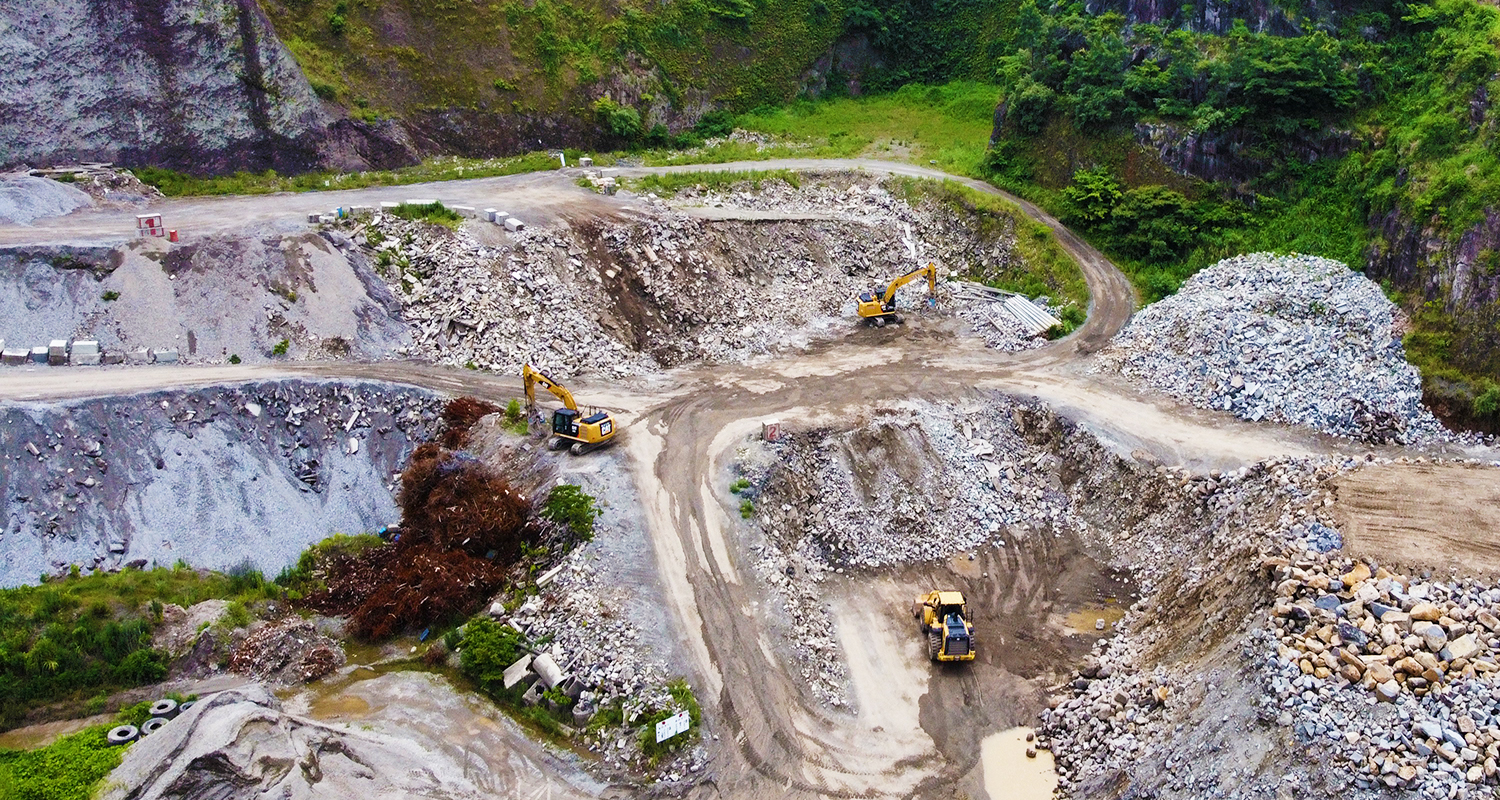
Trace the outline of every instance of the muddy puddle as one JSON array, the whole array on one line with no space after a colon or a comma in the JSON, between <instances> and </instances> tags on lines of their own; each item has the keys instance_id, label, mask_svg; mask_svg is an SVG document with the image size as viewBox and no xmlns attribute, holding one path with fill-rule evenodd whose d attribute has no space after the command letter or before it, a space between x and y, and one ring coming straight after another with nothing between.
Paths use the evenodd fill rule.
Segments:
<instances>
[{"instance_id":1,"label":"muddy puddle","mask_svg":"<svg viewBox=\"0 0 1500 800\"><path fill-rule=\"evenodd\" d=\"M1068 629L1078 633L1090 635L1104 635L1113 631L1113 626L1124 617L1125 610L1117 601L1098 604L1092 604L1066 615L1065 624Z\"/></svg>"},{"instance_id":2,"label":"muddy puddle","mask_svg":"<svg viewBox=\"0 0 1500 800\"><path fill-rule=\"evenodd\" d=\"M990 800L1050 800L1058 784L1053 756L1050 751L1037 749L1034 757L1028 757L1027 750L1034 747L1036 743L1027 741L1027 736L1034 734L1030 728L1018 727L985 737L981 745L981 758L985 788Z\"/></svg>"},{"instance_id":3,"label":"muddy puddle","mask_svg":"<svg viewBox=\"0 0 1500 800\"><path fill-rule=\"evenodd\" d=\"M28 726L0 733L0 749L33 749L46 746L60 738L92 726L111 722L115 716L111 714L103 714L79 719L65 720Z\"/></svg>"}]
</instances>

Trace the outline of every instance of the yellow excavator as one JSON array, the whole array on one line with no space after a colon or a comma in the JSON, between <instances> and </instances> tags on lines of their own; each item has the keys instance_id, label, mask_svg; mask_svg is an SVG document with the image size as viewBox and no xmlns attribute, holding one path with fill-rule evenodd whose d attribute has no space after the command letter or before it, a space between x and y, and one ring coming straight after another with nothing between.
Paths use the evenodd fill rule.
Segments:
<instances>
[{"instance_id":1,"label":"yellow excavator","mask_svg":"<svg viewBox=\"0 0 1500 800\"><path fill-rule=\"evenodd\" d=\"M559 450L567 446L573 455L579 455L613 444L620 428L609 412L598 410L586 416L580 410L570 391L554 380L527 364L523 366L523 377L527 401L528 420L536 409L535 387L540 385L560 400L566 407L554 410L551 421L551 435L548 442L548 450Z\"/></svg>"},{"instance_id":2,"label":"yellow excavator","mask_svg":"<svg viewBox=\"0 0 1500 800\"><path fill-rule=\"evenodd\" d=\"M889 322L899 324L904 321L896 312L896 294L899 289L911 282L925 276L929 287L929 305L936 306L936 293L937 271L935 264L930 263L925 266L892 280L882 295L873 290L861 293L858 297L857 313L865 321L877 327L882 327Z\"/></svg>"},{"instance_id":3,"label":"yellow excavator","mask_svg":"<svg viewBox=\"0 0 1500 800\"><path fill-rule=\"evenodd\" d=\"M918 621L919 631L927 638L927 649L930 660L938 662L972 661L975 657L973 627L968 620L968 611L963 593L957 591L933 591L915 599L913 606L913 615Z\"/></svg>"}]
</instances>

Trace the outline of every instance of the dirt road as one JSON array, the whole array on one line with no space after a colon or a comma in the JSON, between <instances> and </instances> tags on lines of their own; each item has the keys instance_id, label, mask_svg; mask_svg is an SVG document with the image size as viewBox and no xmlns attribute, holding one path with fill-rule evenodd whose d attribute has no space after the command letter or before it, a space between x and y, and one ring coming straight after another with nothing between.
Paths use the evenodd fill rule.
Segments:
<instances>
[{"instance_id":1,"label":"dirt road","mask_svg":"<svg viewBox=\"0 0 1500 800\"><path fill-rule=\"evenodd\" d=\"M1190 410L1089 375L1078 366L1079 356L1101 348L1127 320L1136 300L1128 282L1103 256L1034 206L1009 198L1050 228L1083 268L1091 293L1090 319L1075 335L1033 352L1000 354L937 324L860 330L801 354L740 366L692 367L638 379L574 386L579 395L621 414L629 425L623 446L596 457L624 458L637 479L663 587L689 662L673 666L688 675L707 711L705 732L714 778L694 788L697 797L982 797L981 742L986 735L1029 721L1044 698L1036 679L1076 656L1089 642L1059 621L1123 586L1073 542L1057 539L988 555L971 565L932 565L843 578L827 588L852 684L853 711L832 711L815 703L776 632L780 616L757 582L726 495L713 485L725 454L769 416L794 423L846 419L853 411L908 398L963 399L982 389L1040 397L1077 419L1123 452L1144 448L1163 461L1207 468L1233 467L1272 455L1352 448L1300 430L1241 422L1223 414ZM240 382L289 375L376 378L505 401L520 394L519 379L401 362L249 367L6 371L0 399L24 400L130 392L169 386ZM251 219L277 219L315 207L427 196L537 215L619 212L629 201L588 194L557 173L362 191L164 203L168 223L199 233ZM959 583L975 598L986 655L970 669L930 669L902 611L916 592L936 582ZM118 229L125 216L93 213L44 222L33 229L0 228L0 243L62 241ZM689 169L859 169L925 177L950 177L925 168L887 162L793 160L685 167ZM961 179L980 191L1004 196L992 187Z\"/></svg>"}]
</instances>

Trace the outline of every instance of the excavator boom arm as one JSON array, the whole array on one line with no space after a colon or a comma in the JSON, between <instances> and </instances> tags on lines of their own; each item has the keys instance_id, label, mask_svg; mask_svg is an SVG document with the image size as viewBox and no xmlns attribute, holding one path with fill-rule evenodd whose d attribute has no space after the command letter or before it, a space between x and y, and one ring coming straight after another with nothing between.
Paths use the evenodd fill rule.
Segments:
<instances>
[{"instance_id":1,"label":"excavator boom arm","mask_svg":"<svg viewBox=\"0 0 1500 800\"><path fill-rule=\"evenodd\" d=\"M888 307L892 302L897 291L907 284L925 275L928 279L930 296L935 297L937 272L934 262L892 280L882 298L882 305Z\"/></svg>"},{"instance_id":2,"label":"excavator boom arm","mask_svg":"<svg viewBox=\"0 0 1500 800\"><path fill-rule=\"evenodd\" d=\"M578 406L570 391L554 380L529 365L523 365L523 376L528 408L534 408L536 404L535 397L535 386L540 385L560 400L566 408L578 412Z\"/></svg>"}]
</instances>

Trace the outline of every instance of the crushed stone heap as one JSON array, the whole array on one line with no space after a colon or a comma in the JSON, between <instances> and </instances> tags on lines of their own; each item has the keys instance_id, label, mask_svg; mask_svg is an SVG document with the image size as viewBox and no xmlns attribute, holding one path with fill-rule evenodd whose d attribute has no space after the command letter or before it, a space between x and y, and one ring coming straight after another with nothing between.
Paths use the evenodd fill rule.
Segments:
<instances>
[{"instance_id":1,"label":"crushed stone heap","mask_svg":"<svg viewBox=\"0 0 1500 800\"><path fill-rule=\"evenodd\" d=\"M1098 369L1117 371L1136 381L1203 408L1230 411L1245 420L1283 422L1374 442L1412 443L1446 436L1444 428L1422 404L1419 372L1406 361L1390 303L1375 283L1339 262L1310 256L1283 256L1261 253L1226 259L1188 279L1177 294L1141 310L1100 356Z\"/></svg>"}]
</instances>

